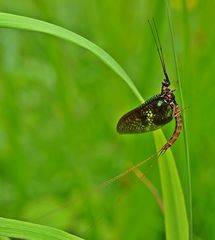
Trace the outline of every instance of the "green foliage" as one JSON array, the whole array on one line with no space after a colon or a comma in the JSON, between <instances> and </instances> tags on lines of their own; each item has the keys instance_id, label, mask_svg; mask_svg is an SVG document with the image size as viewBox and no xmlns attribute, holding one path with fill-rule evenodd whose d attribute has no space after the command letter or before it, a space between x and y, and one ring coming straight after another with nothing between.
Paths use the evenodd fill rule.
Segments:
<instances>
[{"instance_id":1,"label":"green foliage","mask_svg":"<svg viewBox=\"0 0 215 240\"><path fill-rule=\"evenodd\" d=\"M49 240L81 240L81 238L74 236L54 228L25 222L21 221L13 220L4 218L0 218L0 233L5 236L17 238L27 239L38 240L44 239Z\"/></svg>"},{"instance_id":2,"label":"green foliage","mask_svg":"<svg viewBox=\"0 0 215 240\"><path fill-rule=\"evenodd\" d=\"M103 50L91 42L77 34L62 28L55 25L25 17L10 14L2 13L0 15L0 26L5 27L19 29L30 30L34 31L47 33L75 43L87 49L96 55L100 58L118 74L129 86L140 100L142 99L139 93L131 80L117 62L108 54ZM162 183L164 191L163 192L164 200L165 214L166 231L167 239L188 239L188 231L187 233L188 226L186 213L185 208L185 204L183 200L183 193L181 189L181 185L178 183L179 179L177 171L174 164L174 159L172 154L168 154L166 158L168 162L172 162L172 165L164 164L159 164L164 166L161 170L162 180L166 178ZM161 148L167 141L161 132L159 132L159 141L155 134L155 140L158 146L158 152ZM175 199L180 199L179 204L175 205ZM172 181L172 185L167 184ZM176 224L180 222L183 225ZM166 174L170 172L174 174ZM171 211L171 215L167 214ZM168 151L171 152L171 149ZM171 199L174 198L174 201ZM180 216L177 214L180 213ZM4 231L1 233L4 234ZM38 234L41 236L41 233Z\"/></svg>"},{"instance_id":3,"label":"green foliage","mask_svg":"<svg viewBox=\"0 0 215 240\"><path fill-rule=\"evenodd\" d=\"M90 239L163 239L168 230L164 230L163 218L153 197L135 176L130 175L100 191L93 191L94 186L117 174L131 165L139 162L156 151L150 134L134 136L119 136L115 131L116 122L122 114L139 104L125 84L92 54L64 41L46 35L30 32L1 29L0 48L1 52L0 111L0 187L2 193L0 199L0 212L1 216L57 227ZM25 1L1 1L1 11L32 17L57 24L80 34L100 46L112 55L132 77L146 99L159 92L162 74L155 48L146 23L148 18L156 17L167 63L167 68L176 89L179 90L173 73L174 65L171 49L167 17L163 0L152 4L150 1L71 1L67 0L57 1L40 0L36 2L24 0ZM211 131L214 125L213 90L213 53L215 34L208 21L213 15L211 4L197 2L186 9L178 5L171 5L175 33L176 53L179 57L182 83L188 115L188 134L190 138L191 162L193 189L194 234L200 238L211 239L215 238L213 213L214 209L213 178L213 161L214 151ZM187 182L183 172L186 167L183 141L181 136L172 149L179 170L183 188L186 189ZM160 189L157 168L155 164L148 176L159 190ZM163 129L169 137L172 133L174 126L170 124ZM168 161L161 160L159 164L174 164L170 156ZM186 221L179 222L187 234ZM174 170L174 165L170 168L163 165L163 171ZM178 218L172 220L178 221L184 212L184 207ZM179 198L178 203L183 206L183 199Z\"/></svg>"},{"instance_id":4,"label":"green foliage","mask_svg":"<svg viewBox=\"0 0 215 240\"><path fill-rule=\"evenodd\" d=\"M166 239L188 239L189 234L188 231L188 224L186 216L186 210L184 198L182 193L180 180L179 180L176 167L174 161L173 155L171 151L168 151L161 157L159 167L160 165L160 171L162 187L163 199L164 203L165 211L164 217L165 219ZM157 131L155 141L158 150L162 147L161 143L164 141L163 136L160 131ZM174 179L174 181L171 180Z\"/></svg>"}]
</instances>

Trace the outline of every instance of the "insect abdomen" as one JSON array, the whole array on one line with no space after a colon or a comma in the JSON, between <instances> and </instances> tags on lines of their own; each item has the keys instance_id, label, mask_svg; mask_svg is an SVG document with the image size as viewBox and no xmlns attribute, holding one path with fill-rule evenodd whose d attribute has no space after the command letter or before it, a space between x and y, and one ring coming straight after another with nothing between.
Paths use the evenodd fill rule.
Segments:
<instances>
[{"instance_id":1,"label":"insect abdomen","mask_svg":"<svg viewBox=\"0 0 215 240\"><path fill-rule=\"evenodd\" d=\"M178 105L175 105L174 108L174 115L176 123L176 126L174 132L172 136L169 140L163 147L161 151L164 152L170 147L172 146L179 136L181 132L182 128L182 122L181 111Z\"/></svg>"}]
</instances>

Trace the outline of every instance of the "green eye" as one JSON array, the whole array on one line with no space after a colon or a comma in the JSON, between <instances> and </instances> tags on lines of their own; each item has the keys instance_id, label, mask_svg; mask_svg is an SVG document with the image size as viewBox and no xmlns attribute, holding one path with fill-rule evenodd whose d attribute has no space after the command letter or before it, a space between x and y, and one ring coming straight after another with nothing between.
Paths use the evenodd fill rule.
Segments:
<instances>
[{"instance_id":1,"label":"green eye","mask_svg":"<svg viewBox=\"0 0 215 240\"><path fill-rule=\"evenodd\" d=\"M161 101L160 99L157 104L158 107L160 107L163 103L162 99Z\"/></svg>"}]
</instances>

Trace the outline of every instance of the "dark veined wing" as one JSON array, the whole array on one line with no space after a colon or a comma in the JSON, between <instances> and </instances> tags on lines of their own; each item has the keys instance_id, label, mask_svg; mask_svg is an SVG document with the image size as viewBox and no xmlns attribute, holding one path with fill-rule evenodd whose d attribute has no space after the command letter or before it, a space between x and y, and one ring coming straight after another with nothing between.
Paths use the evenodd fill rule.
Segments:
<instances>
[{"instance_id":1,"label":"dark veined wing","mask_svg":"<svg viewBox=\"0 0 215 240\"><path fill-rule=\"evenodd\" d=\"M165 100L161 95L157 95L151 98L143 104L127 113L123 116L122 116L117 125L117 131L120 133L125 134L142 133L152 131L160 128L164 125L169 122L173 119L173 111L171 107Z\"/></svg>"}]
</instances>

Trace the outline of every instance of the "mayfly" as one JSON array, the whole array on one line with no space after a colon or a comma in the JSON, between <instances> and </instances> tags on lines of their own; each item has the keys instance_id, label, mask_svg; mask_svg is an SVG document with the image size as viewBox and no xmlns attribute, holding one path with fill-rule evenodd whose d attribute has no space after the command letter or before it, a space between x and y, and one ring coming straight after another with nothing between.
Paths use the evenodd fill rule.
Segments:
<instances>
[{"instance_id":1,"label":"mayfly","mask_svg":"<svg viewBox=\"0 0 215 240\"><path fill-rule=\"evenodd\" d=\"M157 155L157 159L169 149L175 142L179 136L181 132L182 128L182 120L181 111L175 99L174 90L170 88L170 82L165 63L161 43L159 36L157 27L154 18L152 23L148 21L149 25L157 50L161 64L164 76L161 88L161 92L148 100L141 105L122 116L118 122L117 127L117 132L121 134L137 134L144 133L156 130L160 128L171 121L171 120L175 119L175 128L173 133L171 137L163 146L160 150L145 160L135 165L118 175L102 183L99 187L103 187L109 184L126 175L135 169L139 167L153 158Z\"/></svg>"},{"instance_id":2,"label":"mayfly","mask_svg":"<svg viewBox=\"0 0 215 240\"><path fill-rule=\"evenodd\" d=\"M181 132L182 128L182 122L181 111L175 99L174 90L170 88L170 82L165 63L161 44L158 32L155 21L153 18L153 24L149 21L148 21L157 50L161 64L164 76L164 78L162 82L161 91L160 93L154 96L138 107L130 111L121 117L117 125L117 132L121 134L137 134L144 133L156 130L160 128L171 121L171 120L175 119L175 128L173 133L171 137L161 149L143 161L131 167L119 174L111 178L96 186L93 190L97 191L104 188L108 185L123 177L133 171L147 162L153 158L157 156L156 160L169 149L175 142L179 136Z\"/></svg>"},{"instance_id":3,"label":"mayfly","mask_svg":"<svg viewBox=\"0 0 215 240\"><path fill-rule=\"evenodd\" d=\"M164 79L162 82L161 92L157 95L154 96L138 107L134 109L122 116L117 125L117 130L119 133L126 134L144 133L158 129L169 122L174 118L176 122L175 129L171 137L168 142L164 145L160 151L160 154L164 153L168 148L172 146L177 139L181 131L182 127L182 123L181 112L179 107L175 99L174 90L170 88L170 81L168 76L164 59L163 52L157 28L154 19L153 20L154 31L150 21L148 21L155 43L162 67L164 75Z\"/></svg>"}]
</instances>

